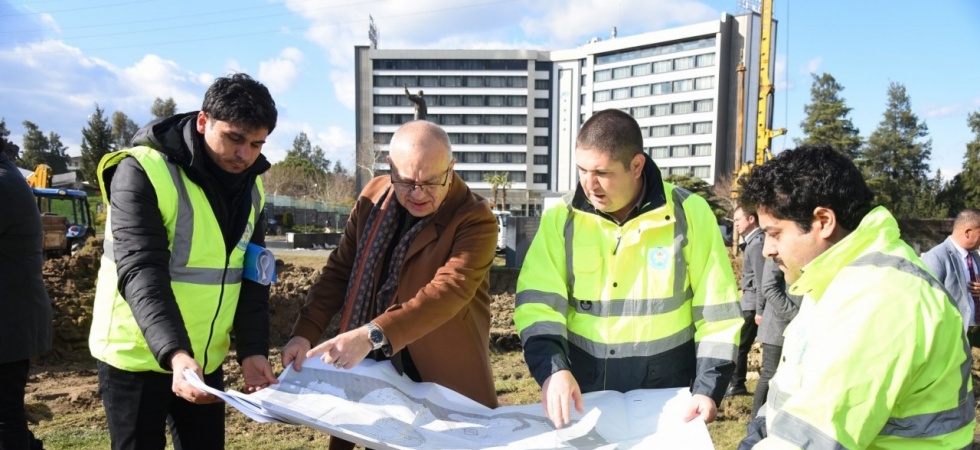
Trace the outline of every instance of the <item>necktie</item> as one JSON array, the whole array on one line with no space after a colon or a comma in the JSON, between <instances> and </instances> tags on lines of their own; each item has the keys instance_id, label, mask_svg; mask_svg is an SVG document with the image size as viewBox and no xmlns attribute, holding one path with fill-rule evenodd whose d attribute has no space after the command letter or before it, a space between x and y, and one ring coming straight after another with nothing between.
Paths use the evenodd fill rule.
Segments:
<instances>
[{"instance_id":1,"label":"necktie","mask_svg":"<svg viewBox=\"0 0 980 450\"><path fill-rule=\"evenodd\" d=\"M966 261L968 274L968 283L971 282L977 281L977 274L974 267L974 262L972 256L968 253L966 257ZM974 305L974 315L975 323L980 324L980 299L970 294L973 299ZM968 286L968 294L969 292L969 284Z\"/></svg>"}]
</instances>

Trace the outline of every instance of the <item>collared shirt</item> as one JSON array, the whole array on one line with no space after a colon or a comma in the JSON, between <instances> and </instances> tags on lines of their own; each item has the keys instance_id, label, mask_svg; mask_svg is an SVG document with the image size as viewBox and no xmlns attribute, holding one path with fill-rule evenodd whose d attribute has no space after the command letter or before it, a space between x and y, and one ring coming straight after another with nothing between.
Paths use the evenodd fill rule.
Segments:
<instances>
[{"instance_id":1,"label":"collared shirt","mask_svg":"<svg viewBox=\"0 0 980 450\"><path fill-rule=\"evenodd\" d=\"M959 263L962 269L964 274L966 274L968 282L972 280L975 274L970 272L969 268L967 264L966 259L970 252L957 244L955 240L951 239L950 240L959 255ZM974 267L974 271L980 268Z\"/></svg>"},{"instance_id":2,"label":"collared shirt","mask_svg":"<svg viewBox=\"0 0 980 450\"><path fill-rule=\"evenodd\" d=\"M638 215L644 202L646 195L646 185L645 176L641 178L641 190L636 202L621 222L612 215L596 209L597 213L609 219L618 225L622 225Z\"/></svg>"}]
</instances>

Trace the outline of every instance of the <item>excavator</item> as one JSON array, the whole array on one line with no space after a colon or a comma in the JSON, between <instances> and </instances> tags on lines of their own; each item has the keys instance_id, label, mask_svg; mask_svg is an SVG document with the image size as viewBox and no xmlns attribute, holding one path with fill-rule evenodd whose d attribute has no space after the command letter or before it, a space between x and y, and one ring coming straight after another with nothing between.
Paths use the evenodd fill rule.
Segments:
<instances>
[{"instance_id":1,"label":"excavator","mask_svg":"<svg viewBox=\"0 0 980 450\"><path fill-rule=\"evenodd\" d=\"M87 239L95 236L95 230L86 192L82 190L55 188L51 187L53 173L47 164L39 164L27 179L27 183L32 188L42 219L42 227L44 231L43 250L46 257L57 257L70 254L82 247Z\"/></svg>"}]
</instances>

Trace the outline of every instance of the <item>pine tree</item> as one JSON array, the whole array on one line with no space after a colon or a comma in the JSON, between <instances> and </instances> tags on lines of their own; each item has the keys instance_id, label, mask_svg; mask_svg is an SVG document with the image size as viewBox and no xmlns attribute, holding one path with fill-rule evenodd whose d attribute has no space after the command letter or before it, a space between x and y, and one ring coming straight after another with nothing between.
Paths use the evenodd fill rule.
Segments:
<instances>
[{"instance_id":1,"label":"pine tree","mask_svg":"<svg viewBox=\"0 0 980 450\"><path fill-rule=\"evenodd\" d=\"M973 140L967 143L962 172L959 175L962 185L963 203L975 207L980 206L980 109L976 112L970 113L967 120L968 125L975 136Z\"/></svg>"},{"instance_id":2,"label":"pine tree","mask_svg":"<svg viewBox=\"0 0 980 450\"><path fill-rule=\"evenodd\" d=\"M48 144L45 154L46 163L51 167L53 174L60 174L68 172L68 163L70 159L67 153L67 147L61 142L60 135L51 131L46 139Z\"/></svg>"},{"instance_id":3,"label":"pine tree","mask_svg":"<svg viewBox=\"0 0 980 450\"><path fill-rule=\"evenodd\" d=\"M826 144L856 161L862 141L858 130L847 116L851 110L840 95L843 88L830 74L824 73L819 76L813 73L813 84L811 88L811 103L803 107L807 117L799 124L805 136L801 139L795 139L796 145L811 144Z\"/></svg>"},{"instance_id":4,"label":"pine tree","mask_svg":"<svg viewBox=\"0 0 980 450\"><path fill-rule=\"evenodd\" d=\"M898 217L913 217L921 211L919 194L923 191L928 180L928 164L931 154L931 139L920 140L928 136L928 128L912 111L910 101L904 85L892 81L889 86L887 107L877 128L871 135L863 152L859 164L871 190L875 193L876 202L885 206Z\"/></svg>"},{"instance_id":5,"label":"pine tree","mask_svg":"<svg viewBox=\"0 0 980 450\"><path fill-rule=\"evenodd\" d=\"M82 162L81 166L82 178L93 185L98 183L97 171L98 165L104 155L114 150L111 126L104 115L104 111L96 104L94 113L90 116L87 127L82 130L83 137L81 147Z\"/></svg>"},{"instance_id":6,"label":"pine tree","mask_svg":"<svg viewBox=\"0 0 980 450\"><path fill-rule=\"evenodd\" d=\"M11 132L6 127L5 119L0 117L0 151L6 153L11 160L15 162L19 160L20 147L7 139Z\"/></svg>"},{"instance_id":7,"label":"pine tree","mask_svg":"<svg viewBox=\"0 0 980 450\"><path fill-rule=\"evenodd\" d=\"M49 147L48 139L35 123L25 120L23 123L25 130L23 137L22 144L23 151L21 156L21 160L24 166L32 171L38 164L47 164L47 160L46 153Z\"/></svg>"}]
</instances>

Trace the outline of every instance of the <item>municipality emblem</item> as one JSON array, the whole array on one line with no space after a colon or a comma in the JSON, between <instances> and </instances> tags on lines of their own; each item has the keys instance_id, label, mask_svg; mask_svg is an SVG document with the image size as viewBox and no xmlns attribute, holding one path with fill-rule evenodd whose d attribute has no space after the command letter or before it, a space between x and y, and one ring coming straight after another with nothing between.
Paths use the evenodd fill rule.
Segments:
<instances>
[{"instance_id":1,"label":"municipality emblem","mask_svg":"<svg viewBox=\"0 0 980 450\"><path fill-rule=\"evenodd\" d=\"M247 223L245 230L242 237L236 246L240 250L245 251L251 238L253 232L253 228L251 223Z\"/></svg>"},{"instance_id":2,"label":"municipality emblem","mask_svg":"<svg viewBox=\"0 0 980 450\"><path fill-rule=\"evenodd\" d=\"M669 253L666 247L655 247L657 248L650 249L648 253L648 264L655 269L663 269L667 268L669 260Z\"/></svg>"}]
</instances>

